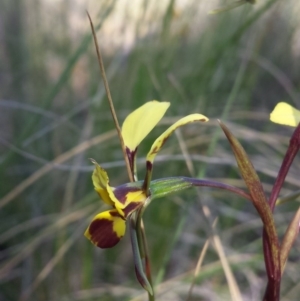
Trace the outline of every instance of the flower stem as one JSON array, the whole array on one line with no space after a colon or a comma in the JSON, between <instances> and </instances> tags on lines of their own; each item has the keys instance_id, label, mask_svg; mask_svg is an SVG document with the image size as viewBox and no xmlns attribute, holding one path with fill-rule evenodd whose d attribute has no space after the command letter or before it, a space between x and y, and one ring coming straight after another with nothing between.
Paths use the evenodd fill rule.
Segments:
<instances>
[{"instance_id":1,"label":"flower stem","mask_svg":"<svg viewBox=\"0 0 300 301\"><path fill-rule=\"evenodd\" d=\"M272 211L273 211L279 194L282 186L285 180L286 176L295 157L299 150L300 146L300 122L299 124L296 128L290 140L290 143L288 149L286 153L277 177L270 196L269 201L270 206Z\"/></svg>"},{"instance_id":2,"label":"flower stem","mask_svg":"<svg viewBox=\"0 0 300 301\"><path fill-rule=\"evenodd\" d=\"M144 289L148 292L149 300L152 301L154 300L154 294L152 286L145 275L143 268L143 263L142 263L138 240L137 235L136 220L135 213L130 219L130 234L132 247L135 266L135 270L137 278L140 283Z\"/></svg>"},{"instance_id":3,"label":"flower stem","mask_svg":"<svg viewBox=\"0 0 300 301\"><path fill-rule=\"evenodd\" d=\"M149 301L155 301L155 294L153 286L152 278L151 273L151 266L149 254L147 241L145 233L144 224L142 219L141 222L141 226L140 224L143 247L144 254L145 268L146 276L149 282L152 287L153 292L152 296L149 292L148 295Z\"/></svg>"},{"instance_id":4,"label":"flower stem","mask_svg":"<svg viewBox=\"0 0 300 301\"><path fill-rule=\"evenodd\" d=\"M93 37L97 54L98 61L106 92L111 112L115 125L119 138L126 165L127 170L129 178L131 182L134 182L133 176L132 172L130 168L129 159L128 160L126 149L121 130L116 113L114 107L113 102L110 91L108 82L106 76L105 69L99 45L98 44L94 27L93 23L90 16L88 12L87 11L87 15L89 19Z\"/></svg>"},{"instance_id":5,"label":"flower stem","mask_svg":"<svg viewBox=\"0 0 300 301\"><path fill-rule=\"evenodd\" d=\"M294 159L299 150L300 146L300 122L294 132L290 140L290 144L286 153L279 171L271 193L270 197L268 201L272 212L273 212L276 204L277 199L287 174ZM270 244L268 240L265 228L264 227L263 236L263 245L265 257L266 270L267 270L269 281L265 292L264 301L275 300L279 300L280 284L282 271L280 275L274 275L274 265L272 264L271 255ZM285 268L281 266L281 269Z\"/></svg>"}]
</instances>

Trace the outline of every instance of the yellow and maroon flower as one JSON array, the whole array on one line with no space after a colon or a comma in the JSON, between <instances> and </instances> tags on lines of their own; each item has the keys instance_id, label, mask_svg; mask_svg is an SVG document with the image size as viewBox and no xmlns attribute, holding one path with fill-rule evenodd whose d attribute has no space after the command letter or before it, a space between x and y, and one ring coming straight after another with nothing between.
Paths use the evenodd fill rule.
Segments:
<instances>
[{"instance_id":1,"label":"yellow and maroon flower","mask_svg":"<svg viewBox=\"0 0 300 301\"><path fill-rule=\"evenodd\" d=\"M108 176L105 170L96 162L92 160L95 165L95 169L92 176L94 187L100 197L106 204L111 205L114 209L97 214L92 221L85 233L85 235L92 243L101 248L108 248L112 247L119 242L119 241L124 235L126 227L126 219L129 215L143 204L147 198L140 186L139 183L130 183L119 186L116 188L110 186Z\"/></svg>"},{"instance_id":2,"label":"yellow and maroon flower","mask_svg":"<svg viewBox=\"0 0 300 301\"><path fill-rule=\"evenodd\" d=\"M95 169L92 176L94 187L102 200L108 205L112 206L112 209L96 215L87 229L85 235L92 243L101 248L109 248L115 246L124 235L126 227L126 221L127 217L137 210L151 199L151 194L149 188L151 180L154 159L164 144L174 131L179 127L189 123L199 121L206 122L208 118L200 114L195 114L189 115L179 120L171 126L155 140L146 158L146 164L147 172L143 182L137 181L136 166L136 155L137 149L142 140L146 137L162 118L171 103L165 102L152 101L145 104L134 111L125 119L122 128L122 134L133 177L135 182L122 185L115 188L110 186L108 176L105 170L99 164L92 160L95 165Z\"/></svg>"}]
</instances>

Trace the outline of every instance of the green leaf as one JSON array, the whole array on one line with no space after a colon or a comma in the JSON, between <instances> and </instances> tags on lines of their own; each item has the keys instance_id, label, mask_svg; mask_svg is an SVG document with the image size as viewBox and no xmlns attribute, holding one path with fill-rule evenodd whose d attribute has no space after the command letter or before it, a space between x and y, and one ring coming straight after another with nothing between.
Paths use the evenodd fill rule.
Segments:
<instances>
[{"instance_id":1,"label":"green leaf","mask_svg":"<svg viewBox=\"0 0 300 301\"><path fill-rule=\"evenodd\" d=\"M158 179L151 182L150 187L151 195L151 199L159 198L168 195L172 194L191 187L208 187L221 189L229 191L237 194L249 200L252 200L249 194L239 188L222 183L214 181L209 180L192 178L186 177L171 177L169 178Z\"/></svg>"}]
</instances>

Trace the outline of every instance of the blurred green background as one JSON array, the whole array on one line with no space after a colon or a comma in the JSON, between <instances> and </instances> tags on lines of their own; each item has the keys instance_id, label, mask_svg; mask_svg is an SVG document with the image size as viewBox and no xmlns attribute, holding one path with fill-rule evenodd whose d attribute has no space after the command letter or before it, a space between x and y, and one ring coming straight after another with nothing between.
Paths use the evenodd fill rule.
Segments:
<instances>
[{"instance_id":1,"label":"blurred green background","mask_svg":"<svg viewBox=\"0 0 300 301\"><path fill-rule=\"evenodd\" d=\"M299 108L300 66L300 5L298 0L261 0L255 5L247 4L220 15L208 15L209 11L231 1L160 0L78 1L62 0L2 0L0 6L0 244L0 300L62 300L148 300L136 279L128 233L117 246L109 250L99 250L83 237L83 232L93 216L105 208L92 188L91 175L93 167L89 159L94 157L108 172L112 185L119 185L128 181L121 151L107 103L86 13L90 13L96 27L112 95L120 121L130 112L147 101L154 99L171 102L171 106L162 122L145 140L139 148L139 176L143 177L145 156L155 138L172 122L189 113L201 112L210 118L210 123L185 126L170 139L156 159L153 178L181 175L215 179L244 188L228 143L218 127L216 119L224 121L245 147L262 179L266 193L270 192L293 129L269 123L268 117L277 102L284 100ZM210 237L208 223L203 214L208 207L213 221L218 216L216 230L244 300L260 300L267 284L262 253L260 219L250 203L227 192L208 189L197 189L155 201L147 209L144 219L151 257L153 278L157 288L157 300L186 300L191 283L195 284L190 300L231 300L228 284L215 246L210 244L199 275L193 280L194 270L204 244ZM281 288L282 300L297 300L300 292L299 240L291 251ZM277 228L281 237L299 204L295 201L279 206L275 212ZM300 189L299 175L300 161L298 157L291 169L281 196Z\"/></svg>"}]
</instances>

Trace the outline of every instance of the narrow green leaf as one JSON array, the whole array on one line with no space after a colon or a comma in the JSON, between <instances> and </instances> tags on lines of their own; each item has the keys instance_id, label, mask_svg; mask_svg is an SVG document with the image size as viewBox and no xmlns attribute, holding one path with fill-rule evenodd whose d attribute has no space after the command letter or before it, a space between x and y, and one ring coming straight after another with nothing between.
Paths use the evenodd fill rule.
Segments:
<instances>
[{"instance_id":1,"label":"narrow green leaf","mask_svg":"<svg viewBox=\"0 0 300 301\"><path fill-rule=\"evenodd\" d=\"M209 180L192 178L186 177L171 177L167 178L159 179L150 182L151 200L172 194L191 187L206 187L217 188L229 191L237 194L247 199L251 200L250 195L241 189L222 183L214 181Z\"/></svg>"}]
</instances>

